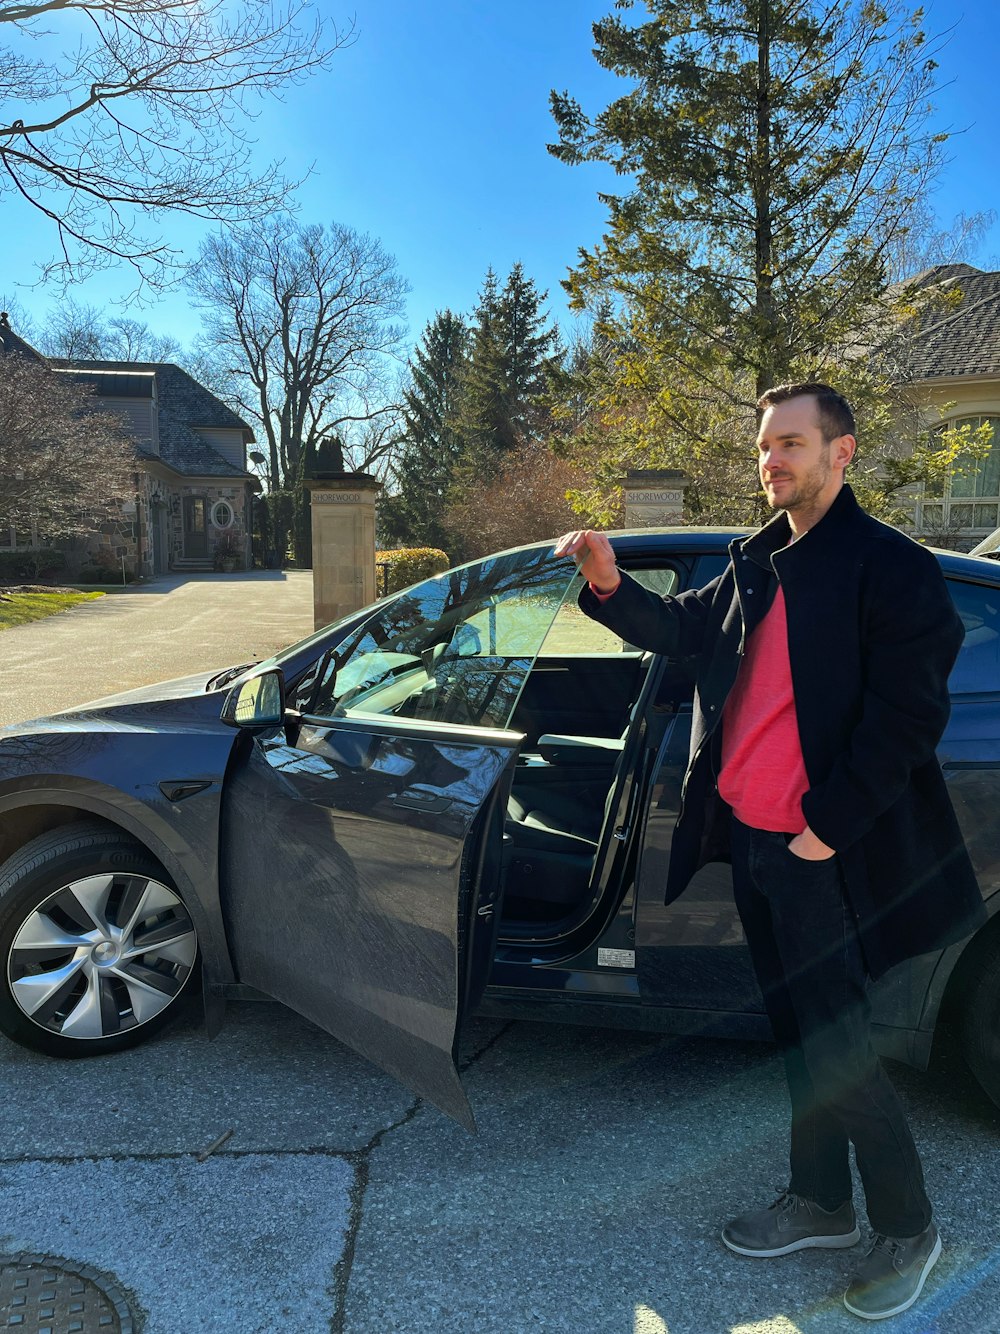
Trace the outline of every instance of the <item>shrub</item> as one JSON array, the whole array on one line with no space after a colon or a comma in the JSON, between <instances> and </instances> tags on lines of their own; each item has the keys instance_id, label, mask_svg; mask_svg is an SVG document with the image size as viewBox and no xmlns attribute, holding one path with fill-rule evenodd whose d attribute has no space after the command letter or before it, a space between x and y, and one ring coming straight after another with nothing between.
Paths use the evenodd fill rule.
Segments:
<instances>
[{"instance_id":1,"label":"shrub","mask_svg":"<svg viewBox=\"0 0 1000 1334\"><path fill-rule=\"evenodd\" d=\"M242 565L244 558L244 542L242 534L236 528L231 528L222 532L216 542L213 554L214 568L221 571L228 564Z\"/></svg>"},{"instance_id":2,"label":"shrub","mask_svg":"<svg viewBox=\"0 0 1000 1334\"><path fill-rule=\"evenodd\" d=\"M21 551L0 551L0 583L25 579L49 578L64 569L66 562L65 553L54 549L39 548Z\"/></svg>"},{"instance_id":3,"label":"shrub","mask_svg":"<svg viewBox=\"0 0 1000 1334\"><path fill-rule=\"evenodd\" d=\"M376 551L376 584L378 597L398 591L448 569L450 565L449 557L444 551L433 548L411 548L407 549Z\"/></svg>"}]
</instances>

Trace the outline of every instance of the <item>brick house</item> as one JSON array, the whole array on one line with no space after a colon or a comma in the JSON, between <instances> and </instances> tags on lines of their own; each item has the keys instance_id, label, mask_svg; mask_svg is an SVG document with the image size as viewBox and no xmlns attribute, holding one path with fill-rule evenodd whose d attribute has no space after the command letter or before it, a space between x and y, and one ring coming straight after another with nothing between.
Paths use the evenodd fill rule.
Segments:
<instances>
[{"instance_id":1,"label":"brick house","mask_svg":"<svg viewBox=\"0 0 1000 1334\"><path fill-rule=\"evenodd\" d=\"M121 503L121 519L96 526L92 537L63 543L72 564L119 568L123 557L127 568L145 577L170 571L211 570L220 544L235 549L240 567L249 564L253 496L260 488L257 478L247 471L246 450L254 438L250 427L207 389L176 364L166 363L73 360L43 357L11 331L5 315L0 318L0 354L27 355L45 362L54 372L86 382L98 402L123 419L136 444L135 492ZM39 535L0 530L0 550L40 545Z\"/></svg>"}]
</instances>

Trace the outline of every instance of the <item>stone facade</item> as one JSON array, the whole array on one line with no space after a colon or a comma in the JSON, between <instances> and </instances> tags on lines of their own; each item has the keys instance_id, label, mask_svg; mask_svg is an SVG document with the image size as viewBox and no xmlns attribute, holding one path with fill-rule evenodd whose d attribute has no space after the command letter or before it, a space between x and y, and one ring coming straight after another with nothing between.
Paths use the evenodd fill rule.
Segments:
<instances>
[{"instance_id":1,"label":"stone facade","mask_svg":"<svg viewBox=\"0 0 1000 1334\"><path fill-rule=\"evenodd\" d=\"M684 521L684 499L688 478L683 472L675 470L651 469L633 469L626 472L623 488L625 507L625 528L644 528L677 525Z\"/></svg>"}]
</instances>

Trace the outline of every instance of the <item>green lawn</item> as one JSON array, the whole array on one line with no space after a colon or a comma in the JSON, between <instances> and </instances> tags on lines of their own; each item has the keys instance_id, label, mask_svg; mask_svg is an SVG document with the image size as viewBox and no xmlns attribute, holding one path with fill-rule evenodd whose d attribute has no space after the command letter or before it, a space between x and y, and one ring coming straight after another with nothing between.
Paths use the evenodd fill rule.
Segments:
<instances>
[{"instance_id":1,"label":"green lawn","mask_svg":"<svg viewBox=\"0 0 1000 1334\"><path fill-rule=\"evenodd\" d=\"M104 596L103 592L90 591L73 593L56 592L50 593L15 593L0 597L0 630L38 620L85 602Z\"/></svg>"}]
</instances>

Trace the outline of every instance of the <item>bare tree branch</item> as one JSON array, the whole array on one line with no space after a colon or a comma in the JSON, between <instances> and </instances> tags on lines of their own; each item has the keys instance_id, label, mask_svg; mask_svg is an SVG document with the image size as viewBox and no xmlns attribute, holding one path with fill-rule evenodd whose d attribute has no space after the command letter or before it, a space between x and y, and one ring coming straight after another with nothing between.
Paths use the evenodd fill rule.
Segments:
<instances>
[{"instance_id":1,"label":"bare tree branch","mask_svg":"<svg viewBox=\"0 0 1000 1334\"><path fill-rule=\"evenodd\" d=\"M37 4L0 2L0 24L7 24L8 45L0 47L0 190L20 197L53 225L62 255L45 270L62 274L126 260L145 283L155 283L170 275L176 256L166 245L140 228L137 221L150 212L173 210L228 223L263 216L285 206L289 187L276 166L255 170L248 128L263 99L327 66L334 51L353 41L353 26L339 32L311 15L306 0L50 0ZM41 62L29 45L55 17L71 32L89 31L74 54Z\"/></svg>"},{"instance_id":2,"label":"bare tree branch","mask_svg":"<svg viewBox=\"0 0 1000 1334\"><path fill-rule=\"evenodd\" d=\"M395 371L404 356L403 302L408 287L392 258L375 239L339 225L301 225L284 214L263 225L211 237L203 243L199 259L189 272L188 284L202 310L207 342L229 385L225 396L242 415L257 423L269 450L271 488L293 485L323 442L335 443L346 456L369 465L383 458L388 447L370 424L396 411Z\"/></svg>"},{"instance_id":3,"label":"bare tree branch","mask_svg":"<svg viewBox=\"0 0 1000 1334\"><path fill-rule=\"evenodd\" d=\"M81 360L106 360L140 362L180 362L186 359L180 344L171 336L158 334L143 322L126 316L106 318L100 309L67 299L53 309L33 344L47 356Z\"/></svg>"}]
</instances>

